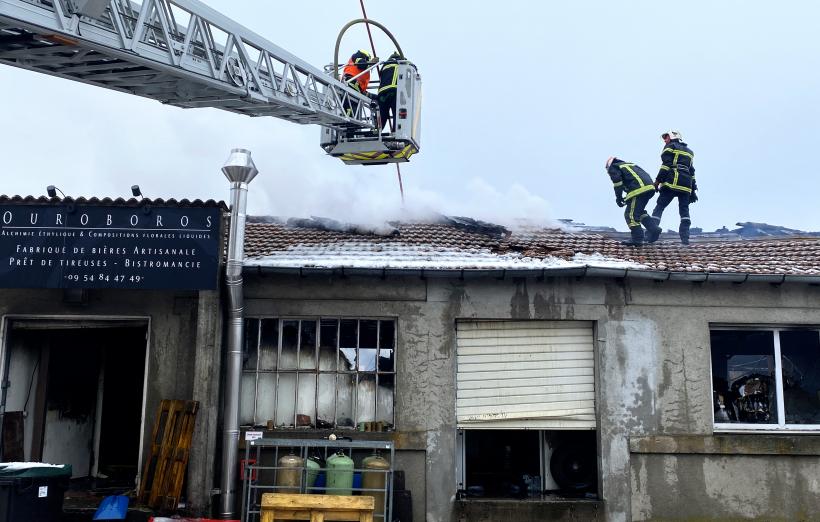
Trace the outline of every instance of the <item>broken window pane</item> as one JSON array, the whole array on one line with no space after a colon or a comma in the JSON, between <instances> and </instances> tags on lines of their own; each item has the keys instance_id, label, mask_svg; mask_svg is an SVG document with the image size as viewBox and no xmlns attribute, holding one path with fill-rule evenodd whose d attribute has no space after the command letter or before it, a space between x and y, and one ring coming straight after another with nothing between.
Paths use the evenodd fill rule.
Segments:
<instances>
[{"instance_id":1,"label":"broken window pane","mask_svg":"<svg viewBox=\"0 0 820 522\"><path fill-rule=\"evenodd\" d=\"M358 345L358 321L356 320L344 319L340 321L340 347L351 348L356 348Z\"/></svg>"},{"instance_id":2,"label":"broken window pane","mask_svg":"<svg viewBox=\"0 0 820 522\"><path fill-rule=\"evenodd\" d=\"M316 425L317 428L330 428L334 425L335 413L336 387L336 374L320 374L319 377L318 387L319 391L318 406Z\"/></svg>"},{"instance_id":3,"label":"broken window pane","mask_svg":"<svg viewBox=\"0 0 820 522\"><path fill-rule=\"evenodd\" d=\"M356 364L356 348L340 348L339 361L340 367L340 371L351 371L355 370Z\"/></svg>"},{"instance_id":4,"label":"broken window pane","mask_svg":"<svg viewBox=\"0 0 820 522\"><path fill-rule=\"evenodd\" d=\"M243 352L242 356L243 364L243 370L257 370L258 349L259 337L258 339L260 322L258 319L248 319L245 323L245 341L243 345Z\"/></svg>"},{"instance_id":5,"label":"broken window pane","mask_svg":"<svg viewBox=\"0 0 820 522\"><path fill-rule=\"evenodd\" d=\"M339 362L341 371L354 371L356 367L356 349L358 345L358 320L346 320L340 321L340 358Z\"/></svg>"},{"instance_id":6,"label":"broken window pane","mask_svg":"<svg viewBox=\"0 0 820 522\"><path fill-rule=\"evenodd\" d=\"M337 427L354 427L353 412L353 402L355 382L355 375L338 374L337 377L337 395L336 418Z\"/></svg>"},{"instance_id":7,"label":"broken window pane","mask_svg":"<svg viewBox=\"0 0 820 522\"><path fill-rule=\"evenodd\" d=\"M274 319L265 319L261 321L261 337L259 349L259 370L275 370L277 366L278 336L278 320Z\"/></svg>"},{"instance_id":8,"label":"broken window pane","mask_svg":"<svg viewBox=\"0 0 820 522\"><path fill-rule=\"evenodd\" d=\"M337 367L337 351L338 329L338 320L330 320L324 319L321 321L320 334L320 352L319 369L335 371Z\"/></svg>"},{"instance_id":9,"label":"broken window pane","mask_svg":"<svg viewBox=\"0 0 820 522\"><path fill-rule=\"evenodd\" d=\"M240 414L239 419L240 425L251 426L255 425L254 418L254 410L256 394L256 372L247 372L242 374L241 381L240 410Z\"/></svg>"},{"instance_id":10,"label":"broken window pane","mask_svg":"<svg viewBox=\"0 0 820 522\"><path fill-rule=\"evenodd\" d=\"M361 320L359 327L360 334L359 337L359 348L378 348L378 321L374 320Z\"/></svg>"},{"instance_id":11,"label":"broken window pane","mask_svg":"<svg viewBox=\"0 0 820 522\"><path fill-rule=\"evenodd\" d=\"M757 423L766 424L777 423L777 409L773 331L738 331L719 330L711 332L713 380L713 400L715 423Z\"/></svg>"},{"instance_id":12,"label":"broken window pane","mask_svg":"<svg viewBox=\"0 0 820 522\"><path fill-rule=\"evenodd\" d=\"M301 322L300 350L299 355L299 369L316 369L316 345L317 341L316 334L316 322L306 320Z\"/></svg>"},{"instance_id":13,"label":"broken window pane","mask_svg":"<svg viewBox=\"0 0 820 522\"><path fill-rule=\"evenodd\" d=\"M282 345L279 365L279 369L296 369L297 363L297 350L299 339L299 321L295 320L286 320L282 322Z\"/></svg>"},{"instance_id":14,"label":"broken window pane","mask_svg":"<svg viewBox=\"0 0 820 522\"><path fill-rule=\"evenodd\" d=\"M378 366L378 370L381 374L381 372L394 372L394 350L390 349L379 349Z\"/></svg>"},{"instance_id":15,"label":"broken window pane","mask_svg":"<svg viewBox=\"0 0 820 522\"><path fill-rule=\"evenodd\" d=\"M376 367L377 349L359 349L359 363L358 370L364 372L376 372Z\"/></svg>"},{"instance_id":16,"label":"broken window pane","mask_svg":"<svg viewBox=\"0 0 820 522\"><path fill-rule=\"evenodd\" d=\"M280 373L277 391L278 401L277 399L276 426L293 426L295 421L296 389L296 373Z\"/></svg>"},{"instance_id":17,"label":"broken window pane","mask_svg":"<svg viewBox=\"0 0 820 522\"><path fill-rule=\"evenodd\" d=\"M390 349L394 348L395 338L395 323L391 320L380 320L379 347L382 348Z\"/></svg>"},{"instance_id":18,"label":"broken window pane","mask_svg":"<svg viewBox=\"0 0 820 522\"><path fill-rule=\"evenodd\" d=\"M314 422L316 415L315 410L316 388L317 384L316 381L317 375L314 373L300 373L298 376L298 396L296 414L297 412L296 426L299 427L311 426Z\"/></svg>"},{"instance_id":19,"label":"broken window pane","mask_svg":"<svg viewBox=\"0 0 820 522\"><path fill-rule=\"evenodd\" d=\"M780 341L785 419L787 424L820 424L820 331L780 331Z\"/></svg>"},{"instance_id":20,"label":"broken window pane","mask_svg":"<svg viewBox=\"0 0 820 522\"><path fill-rule=\"evenodd\" d=\"M274 415L276 395L276 375L273 373L260 373L258 377L257 400L255 422L260 425L266 425L268 420L274 420Z\"/></svg>"}]
</instances>

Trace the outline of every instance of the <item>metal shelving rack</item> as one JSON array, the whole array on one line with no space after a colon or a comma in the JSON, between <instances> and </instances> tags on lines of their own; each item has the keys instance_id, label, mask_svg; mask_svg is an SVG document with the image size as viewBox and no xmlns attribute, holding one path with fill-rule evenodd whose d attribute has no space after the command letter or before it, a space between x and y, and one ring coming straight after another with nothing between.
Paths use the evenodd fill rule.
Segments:
<instances>
[{"instance_id":1,"label":"metal shelving rack","mask_svg":"<svg viewBox=\"0 0 820 522\"><path fill-rule=\"evenodd\" d=\"M306 461L308 457L319 453L325 462L330 455L341 451L356 462L354 451L366 452L368 450L389 453L389 468L385 470L363 469L360 464L354 464L353 473L386 473L383 489L351 488L354 495L365 495L377 493L384 493L384 503L381 510L377 507L373 520L391 521L393 472L395 463L395 449L393 441L365 441L314 439L293 439L287 438L267 439L263 438L246 442L243 481L243 495L242 522L256 522L260 521L262 493L274 493L283 489L292 490L292 486L275 486L276 475L280 469L292 470L297 468L286 468L278 466L280 455L287 454L291 451ZM322 486L307 487L308 468L303 465L300 470L301 476L299 493L325 494L330 490ZM317 473L327 473L328 467L320 467ZM263 451L265 461L273 462L270 466L263 463Z\"/></svg>"}]
</instances>

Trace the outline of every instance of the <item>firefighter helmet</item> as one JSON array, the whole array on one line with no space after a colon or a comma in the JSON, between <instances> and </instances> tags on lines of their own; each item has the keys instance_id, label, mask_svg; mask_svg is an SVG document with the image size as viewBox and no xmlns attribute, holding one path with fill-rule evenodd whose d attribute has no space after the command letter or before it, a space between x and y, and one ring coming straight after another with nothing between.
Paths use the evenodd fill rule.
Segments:
<instances>
[{"instance_id":1,"label":"firefighter helmet","mask_svg":"<svg viewBox=\"0 0 820 522\"><path fill-rule=\"evenodd\" d=\"M668 138L674 140L674 139L681 140L683 139L681 133L678 131L672 130L671 130L664 132L661 136L662 140Z\"/></svg>"},{"instance_id":2,"label":"firefighter helmet","mask_svg":"<svg viewBox=\"0 0 820 522\"><path fill-rule=\"evenodd\" d=\"M613 162L616 158L613 156L614 157L609 157L606 162L605 169L607 169L608 170Z\"/></svg>"}]
</instances>

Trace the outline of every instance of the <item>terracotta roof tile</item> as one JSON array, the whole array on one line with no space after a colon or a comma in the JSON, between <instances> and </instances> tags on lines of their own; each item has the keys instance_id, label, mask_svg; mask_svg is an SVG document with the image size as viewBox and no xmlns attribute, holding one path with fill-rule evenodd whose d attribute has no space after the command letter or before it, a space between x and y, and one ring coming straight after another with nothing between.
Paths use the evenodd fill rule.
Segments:
<instances>
[{"instance_id":1,"label":"terracotta roof tile","mask_svg":"<svg viewBox=\"0 0 820 522\"><path fill-rule=\"evenodd\" d=\"M517 267L527 269L550 265L547 261L555 261L557 268L566 267L569 261L577 265L612 266L611 262L623 262L636 269L691 273L729 273L752 274L820 275L820 237L731 241L697 242L685 248L676 242L664 241L640 248L626 247L617 240L598 233L582 233L551 229L530 229L504 235L450 224L394 224L392 233L382 235L342 229L332 230L290 225L282 222L249 222L246 229L245 247L246 265L300 268L318 266L342 266L356 268L424 267L457 269Z\"/></svg>"}]
</instances>

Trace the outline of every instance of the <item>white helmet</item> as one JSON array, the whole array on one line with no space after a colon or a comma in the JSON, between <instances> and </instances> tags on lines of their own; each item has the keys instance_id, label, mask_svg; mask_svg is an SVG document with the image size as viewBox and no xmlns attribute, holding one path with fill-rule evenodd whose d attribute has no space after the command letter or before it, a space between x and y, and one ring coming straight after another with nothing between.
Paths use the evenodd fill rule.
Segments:
<instances>
[{"instance_id":1,"label":"white helmet","mask_svg":"<svg viewBox=\"0 0 820 522\"><path fill-rule=\"evenodd\" d=\"M667 137L670 139L677 139L682 141L683 139L681 133L678 131L673 130L669 130L669 131L664 132L661 136L662 139L666 139Z\"/></svg>"},{"instance_id":2,"label":"white helmet","mask_svg":"<svg viewBox=\"0 0 820 522\"><path fill-rule=\"evenodd\" d=\"M605 169L607 169L608 170L613 162L616 158L613 156L614 157L610 157L607 159Z\"/></svg>"}]
</instances>

